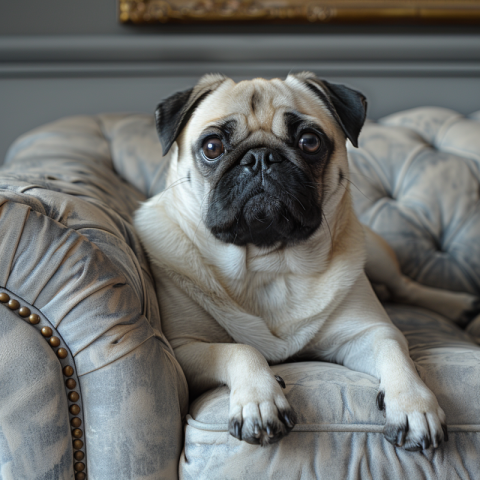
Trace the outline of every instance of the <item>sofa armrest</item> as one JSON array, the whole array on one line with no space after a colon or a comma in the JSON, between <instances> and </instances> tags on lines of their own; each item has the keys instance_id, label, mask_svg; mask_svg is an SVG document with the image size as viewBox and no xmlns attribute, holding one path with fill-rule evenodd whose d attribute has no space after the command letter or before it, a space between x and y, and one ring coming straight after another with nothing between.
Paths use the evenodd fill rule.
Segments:
<instances>
[{"instance_id":1,"label":"sofa armrest","mask_svg":"<svg viewBox=\"0 0 480 480\"><path fill-rule=\"evenodd\" d=\"M71 421L70 433L85 444L79 451L86 453L84 470L77 464L78 479L87 473L89 478L173 478L182 446L182 417L186 412L188 397L185 379L162 332L157 301L149 268L131 223L132 212L144 197L116 175L108 161L100 123L88 117L85 122L77 121L67 133L54 124L23 138L11 152L8 165L0 171L0 289L19 304L11 306L18 322L27 322L23 326L34 330L38 342L50 342L52 337L57 338L50 347L63 368L67 363L75 371L69 378L57 367L56 389L61 384L63 399L59 404L63 417ZM88 145L96 135L99 159L95 159L95 150L81 153L75 146ZM27 309L39 316L39 322L32 325L18 307ZM0 444L12 442L0 430ZM22 394L33 399L35 392L25 388ZM74 404L80 408L79 415L68 411ZM72 390L78 393L79 401L71 401ZM44 326L52 330L44 337L40 332ZM34 433L24 441L33 443L37 441ZM10 303L4 302L0 307L8 312ZM25 426L19 417L19 432ZM16 388L9 379L7 389ZM7 404L0 406L0 410L9 409Z\"/></svg>"}]
</instances>

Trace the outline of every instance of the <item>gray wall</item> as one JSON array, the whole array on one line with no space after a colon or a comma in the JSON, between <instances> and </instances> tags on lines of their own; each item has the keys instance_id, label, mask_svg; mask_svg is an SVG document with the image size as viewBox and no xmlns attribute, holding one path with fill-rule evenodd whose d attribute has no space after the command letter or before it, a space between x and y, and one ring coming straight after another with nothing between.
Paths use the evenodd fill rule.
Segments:
<instances>
[{"instance_id":1,"label":"gray wall","mask_svg":"<svg viewBox=\"0 0 480 480\"><path fill-rule=\"evenodd\" d=\"M152 111L161 98L175 91L192 85L201 74L217 70L239 79L254 76L282 76L289 72L308 69L332 80L346 83L363 91L369 99L369 116L378 118L394 111L421 105L439 105L467 113L480 109L480 32L478 26L362 25L167 25L140 27L120 25L116 19L116 2L112 0L17 0L0 3L0 153L2 159L9 144L20 134L38 125L66 115L112 111Z\"/></svg>"}]
</instances>

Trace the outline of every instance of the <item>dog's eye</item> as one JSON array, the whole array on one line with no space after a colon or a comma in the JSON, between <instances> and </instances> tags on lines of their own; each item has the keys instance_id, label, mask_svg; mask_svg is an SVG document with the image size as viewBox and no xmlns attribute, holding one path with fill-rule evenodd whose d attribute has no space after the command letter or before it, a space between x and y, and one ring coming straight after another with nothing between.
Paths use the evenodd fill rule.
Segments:
<instances>
[{"instance_id":1,"label":"dog's eye","mask_svg":"<svg viewBox=\"0 0 480 480\"><path fill-rule=\"evenodd\" d=\"M313 133L304 133L300 138L298 143L298 147L304 152L308 154L312 154L316 153L319 149L321 145L321 141L319 137Z\"/></svg>"},{"instance_id":2,"label":"dog's eye","mask_svg":"<svg viewBox=\"0 0 480 480\"><path fill-rule=\"evenodd\" d=\"M203 144L202 148L204 156L209 160L213 160L221 156L224 152L224 146L222 142L219 138L213 137L206 140Z\"/></svg>"}]
</instances>

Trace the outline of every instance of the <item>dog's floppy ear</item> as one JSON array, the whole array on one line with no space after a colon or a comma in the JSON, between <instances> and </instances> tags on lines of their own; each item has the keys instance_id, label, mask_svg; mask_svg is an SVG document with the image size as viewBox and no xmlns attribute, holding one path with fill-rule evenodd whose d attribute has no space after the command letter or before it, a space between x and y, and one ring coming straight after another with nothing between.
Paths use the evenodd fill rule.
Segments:
<instances>
[{"instance_id":1,"label":"dog's floppy ear","mask_svg":"<svg viewBox=\"0 0 480 480\"><path fill-rule=\"evenodd\" d=\"M209 74L202 77L195 87L175 94L163 100L158 106L155 112L156 127L162 147L163 155L166 155L193 113L195 109L205 97L225 81L227 77L217 74Z\"/></svg>"},{"instance_id":2,"label":"dog's floppy ear","mask_svg":"<svg viewBox=\"0 0 480 480\"><path fill-rule=\"evenodd\" d=\"M340 84L333 84L325 80L319 79L312 73L308 72L304 72L295 76L304 82L311 91L322 100L342 129L347 137L355 147L358 147L358 137L365 121L367 108L367 102L365 97L362 93Z\"/></svg>"}]
</instances>

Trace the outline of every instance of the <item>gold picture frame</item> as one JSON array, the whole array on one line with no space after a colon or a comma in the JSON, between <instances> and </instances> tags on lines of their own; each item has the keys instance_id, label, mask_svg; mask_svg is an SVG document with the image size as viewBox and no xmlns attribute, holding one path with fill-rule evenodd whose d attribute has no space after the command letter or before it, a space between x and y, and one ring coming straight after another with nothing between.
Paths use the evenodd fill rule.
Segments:
<instances>
[{"instance_id":1,"label":"gold picture frame","mask_svg":"<svg viewBox=\"0 0 480 480\"><path fill-rule=\"evenodd\" d=\"M374 22L420 22L453 23L480 23L480 0L119 0L119 22L136 24L178 22L186 23L209 22L258 22L291 23L308 22L312 23L341 22L357 23Z\"/></svg>"}]
</instances>

